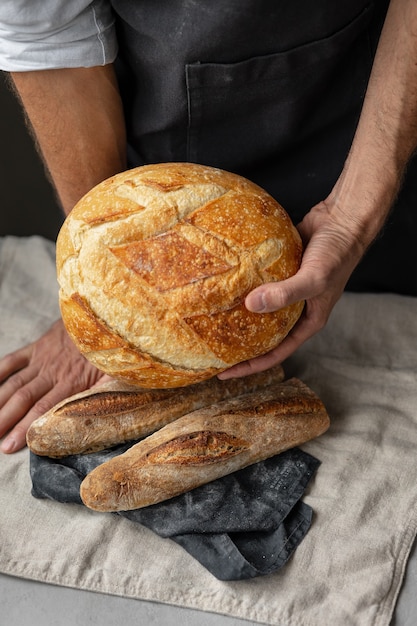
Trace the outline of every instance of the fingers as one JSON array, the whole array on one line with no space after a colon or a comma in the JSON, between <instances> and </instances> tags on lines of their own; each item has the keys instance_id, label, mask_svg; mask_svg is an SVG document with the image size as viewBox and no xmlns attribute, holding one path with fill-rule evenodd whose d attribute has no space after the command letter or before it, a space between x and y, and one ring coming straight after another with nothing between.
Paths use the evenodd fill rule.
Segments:
<instances>
[{"instance_id":1,"label":"fingers","mask_svg":"<svg viewBox=\"0 0 417 626\"><path fill-rule=\"evenodd\" d=\"M37 418L32 418L28 415L21 419L18 423L1 444L0 448L1 452L6 454L10 454L18 451L26 446L26 434L29 427L32 422Z\"/></svg>"},{"instance_id":2,"label":"fingers","mask_svg":"<svg viewBox=\"0 0 417 626\"><path fill-rule=\"evenodd\" d=\"M31 422L44 413L45 401L49 392L51 387L50 382L41 377L33 378L29 367L28 370L11 377L7 381L0 390L2 408L0 410L0 437L10 431L8 435L1 444L0 448L2 452L8 453L16 451L24 446L26 442L25 438L27 429ZM31 382L25 382L27 378Z\"/></svg>"},{"instance_id":3,"label":"fingers","mask_svg":"<svg viewBox=\"0 0 417 626\"><path fill-rule=\"evenodd\" d=\"M245 305L250 311L261 313L272 312L303 300L309 301L325 293L332 288L332 283L337 281L336 291L341 292L339 281L334 279L336 262L327 254L317 257L306 251L301 265L297 273L285 280L263 284L254 289L246 296Z\"/></svg>"},{"instance_id":4,"label":"fingers","mask_svg":"<svg viewBox=\"0 0 417 626\"><path fill-rule=\"evenodd\" d=\"M36 376L36 370L28 364L28 366L21 369L15 373L11 373L6 379L0 387L0 408L4 407L14 394L21 395L23 396L18 398L22 403L29 399L30 393L26 390L21 393L21 390L25 388ZM1 419L0 421L0 433L1 431ZM1 414L1 408L0 409Z\"/></svg>"},{"instance_id":5,"label":"fingers","mask_svg":"<svg viewBox=\"0 0 417 626\"><path fill-rule=\"evenodd\" d=\"M26 434L29 427L34 420L43 415L64 398L76 393L72 381L62 381L56 385L38 375L29 383L17 389L10 397L0 411L0 437L7 432L7 435L1 444L0 449L3 453L13 453L26 446ZM107 377L103 376L99 383L105 382Z\"/></svg>"},{"instance_id":6,"label":"fingers","mask_svg":"<svg viewBox=\"0 0 417 626\"><path fill-rule=\"evenodd\" d=\"M278 283L269 283L259 286L248 294L245 300L245 305L250 311L255 312L262 313L275 311L303 299L299 294L303 293L303 283L295 276Z\"/></svg>"},{"instance_id":7,"label":"fingers","mask_svg":"<svg viewBox=\"0 0 417 626\"><path fill-rule=\"evenodd\" d=\"M8 454L16 452L26 446L26 434L29 427L34 420L41 416L44 412L40 404L39 407L35 404L32 409L32 410L25 414L10 431L3 441L0 447L1 452ZM13 424L16 422L13 419Z\"/></svg>"},{"instance_id":8,"label":"fingers","mask_svg":"<svg viewBox=\"0 0 417 626\"><path fill-rule=\"evenodd\" d=\"M6 355L0 359L0 382L4 381L11 375L20 370L28 365L30 358L30 350L28 346L19 350L13 353Z\"/></svg>"},{"instance_id":9,"label":"fingers","mask_svg":"<svg viewBox=\"0 0 417 626\"><path fill-rule=\"evenodd\" d=\"M239 363L219 374L218 378L222 380L247 376L247 375L260 372L270 368L283 362L292 354L304 343L322 329L326 324L332 308L332 304L326 298L322 300L315 300L307 301L303 314L287 336L276 348L265 354L241 363Z\"/></svg>"},{"instance_id":10,"label":"fingers","mask_svg":"<svg viewBox=\"0 0 417 626\"><path fill-rule=\"evenodd\" d=\"M7 453L15 452L26 444L26 431L34 420L48 411L57 403L67 397L90 387L96 382L100 375L97 369L85 360L69 339L60 319L39 339L25 348L5 357L0 360L0 382L4 381L0 387L0 437L7 435L0 445L0 450Z\"/></svg>"}]
</instances>

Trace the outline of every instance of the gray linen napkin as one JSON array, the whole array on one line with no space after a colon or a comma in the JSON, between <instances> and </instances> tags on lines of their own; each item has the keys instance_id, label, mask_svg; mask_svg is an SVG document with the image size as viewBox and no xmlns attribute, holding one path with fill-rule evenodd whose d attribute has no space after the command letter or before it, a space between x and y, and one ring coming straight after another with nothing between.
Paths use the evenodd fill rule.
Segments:
<instances>
[{"instance_id":1,"label":"gray linen napkin","mask_svg":"<svg viewBox=\"0 0 417 626\"><path fill-rule=\"evenodd\" d=\"M320 465L317 459L297 447L164 502L140 509L118 513L134 522L146 526L162 537L171 539L180 545L219 580L239 580L272 573L285 564L306 534L312 522L312 509L300 500L308 483ZM59 459L37 456L31 453L30 468L32 483L32 495L37 498L46 498L65 503L81 503L79 488L84 476L97 466L132 446L131 442L105 451L84 455L74 455Z\"/></svg>"}]
</instances>

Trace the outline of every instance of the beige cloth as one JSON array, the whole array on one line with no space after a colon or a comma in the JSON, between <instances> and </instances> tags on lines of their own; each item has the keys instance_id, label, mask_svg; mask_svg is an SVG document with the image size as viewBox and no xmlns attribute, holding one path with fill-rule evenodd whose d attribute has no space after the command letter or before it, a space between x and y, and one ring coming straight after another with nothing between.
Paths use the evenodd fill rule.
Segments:
<instances>
[{"instance_id":1,"label":"beige cloth","mask_svg":"<svg viewBox=\"0 0 417 626\"><path fill-rule=\"evenodd\" d=\"M287 375L297 375L319 393L327 407L333 424L325 435L302 447L323 462L304 499L315 511L312 528L285 568L271 576L238 582L219 582L177 545L133 523L110 514L98 514L78 506L34 499L31 495L27 449L11 456L0 455L0 571L11 575L78 588L206 610L277 626L319 626L334 624L364 626L389 624L417 526L417 367L417 299L386 295L343 295L325 330L303 347L287 364ZM0 354L37 337L57 315L56 290L52 244L38 238L19 240L8 238L0 241Z\"/></svg>"}]
</instances>

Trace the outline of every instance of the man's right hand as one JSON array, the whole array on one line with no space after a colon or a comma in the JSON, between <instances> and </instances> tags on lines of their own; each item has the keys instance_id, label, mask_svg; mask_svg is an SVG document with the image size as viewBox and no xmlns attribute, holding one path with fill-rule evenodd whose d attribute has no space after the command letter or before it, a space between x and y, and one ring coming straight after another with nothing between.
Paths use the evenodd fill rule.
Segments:
<instances>
[{"instance_id":1,"label":"man's right hand","mask_svg":"<svg viewBox=\"0 0 417 626\"><path fill-rule=\"evenodd\" d=\"M26 433L31 423L60 401L74 394L87 389L106 377L87 361L79 352L69 337L64 327L62 320L58 320L45 335L36 341L0 359L0 432L0 438L7 434L1 444L0 451L7 453L15 452L26 446Z\"/></svg>"}]
</instances>

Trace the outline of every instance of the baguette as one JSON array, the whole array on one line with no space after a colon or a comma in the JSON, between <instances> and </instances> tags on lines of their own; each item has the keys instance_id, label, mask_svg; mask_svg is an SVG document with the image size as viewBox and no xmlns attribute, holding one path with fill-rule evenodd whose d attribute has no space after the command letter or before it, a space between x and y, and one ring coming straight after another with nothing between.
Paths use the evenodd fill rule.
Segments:
<instances>
[{"instance_id":1,"label":"baguette","mask_svg":"<svg viewBox=\"0 0 417 626\"><path fill-rule=\"evenodd\" d=\"M59 403L45 414L33 422L27 433L27 444L31 451L38 455L56 458L74 454L83 454L101 450L127 441L141 439L184 414L230 397L241 395L283 380L284 374L281 365L264 372L254 374L244 378L221 381L216 377L209 380L186 387L173 389L146 390L121 382L113 381L105 384L98 388L77 394Z\"/></svg>"},{"instance_id":2,"label":"baguette","mask_svg":"<svg viewBox=\"0 0 417 626\"><path fill-rule=\"evenodd\" d=\"M329 427L329 418L323 403L303 382L293 378L285 382L235 398L229 399L186 415L133 446L128 451L100 465L87 475L81 484L80 495L85 505L93 510L112 512L142 508L168 499L301 444L322 434Z\"/></svg>"}]
</instances>

